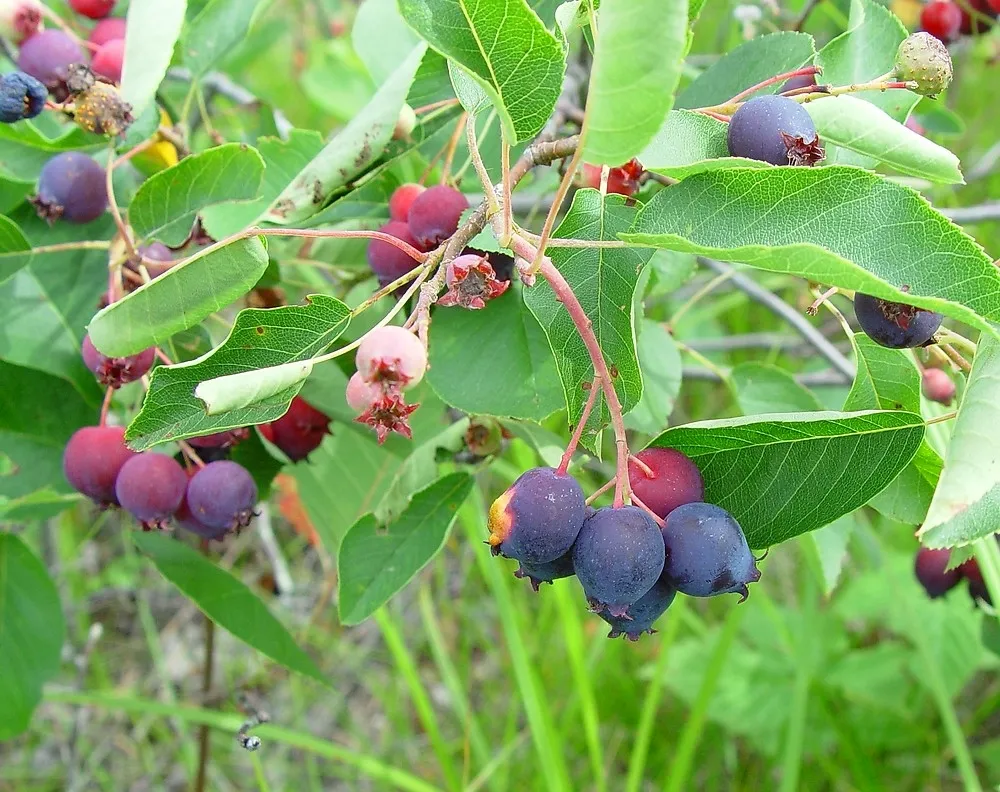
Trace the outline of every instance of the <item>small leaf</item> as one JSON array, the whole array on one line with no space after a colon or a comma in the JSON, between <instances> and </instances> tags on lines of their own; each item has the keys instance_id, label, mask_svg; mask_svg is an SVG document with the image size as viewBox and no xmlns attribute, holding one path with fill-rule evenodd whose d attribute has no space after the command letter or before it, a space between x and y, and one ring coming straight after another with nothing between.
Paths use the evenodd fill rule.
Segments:
<instances>
[{"instance_id":1,"label":"small leaf","mask_svg":"<svg viewBox=\"0 0 1000 792\"><path fill-rule=\"evenodd\" d=\"M463 68L454 61L448 60L448 66L449 74L455 94L465 111L474 116L492 107L492 102L489 96L477 81Z\"/></svg>"},{"instance_id":2,"label":"small leaf","mask_svg":"<svg viewBox=\"0 0 1000 792\"><path fill-rule=\"evenodd\" d=\"M30 244L16 223L5 216L0 215L0 283L4 282L19 270L30 262L32 257Z\"/></svg>"},{"instance_id":3,"label":"small leaf","mask_svg":"<svg viewBox=\"0 0 1000 792\"><path fill-rule=\"evenodd\" d=\"M652 446L676 448L693 459L705 480L705 501L727 509L742 526L752 549L764 548L825 525L861 506L886 487L913 457L924 435L924 425L921 416L906 412L867 411L854 413L816 412L706 421L669 429L651 442Z\"/></svg>"},{"instance_id":4,"label":"small leaf","mask_svg":"<svg viewBox=\"0 0 1000 792\"><path fill-rule=\"evenodd\" d=\"M583 159L588 162L618 165L637 155L653 137L670 111L687 49L687 23L688 0L603 0L600 9L600 22L587 99Z\"/></svg>"},{"instance_id":5,"label":"small leaf","mask_svg":"<svg viewBox=\"0 0 1000 792\"><path fill-rule=\"evenodd\" d=\"M212 417L231 411L243 409L270 398L302 382L311 374L313 366L310 361L297 361L272 367L264 368L216 378L202 382L195 388L195 396L204 402L207 415Z\"/></svg>"},{"instance_id":6,"label":"small leaf","mask_svg":"<svg viewBox=\"0 0 1000 792\"><path fill-rule=\"evenodd\" d=\"M286 668L317 680L326 686L330 685L310 656L299 647L286 629L247 586L215 562L173 537L156 532L131 532L132 540L152 561L163 576L172 583L210 619L237 638Z\"/></svg>"},{"instance_id":7,"label":"small leaf","mask_svg":"<svg viewBox=\"0 0 1000 792\"><path fill-rule=\"evenodd\" d=\"M0 532L0 713L0 740L10 739L28 729L33 712L41 699L43 685L59 671L63 643L65 636L65 625L58 593L43 564L15 534Z\"/></svg>"},{"instance_id":8,"label":"small leaf","mask_svg":"<svg viewBox=\"0 0 1000 792\"><path fill-rule=\"evenodd\" d=\"M799 383L784 370L774 365L752 362L736 365L731 372L731 378L741 410L746 415L754 415L772 413L820 411L822 407L815 395Z\"/></svg>"},{"instance_id":9,"label":"small leaf","mask_svg":"<svg viewBox=\"0 0 1000 792\"><path fill-rule=\"evenodd\" d=\"M217 63L232 49L245 39L262 0L211 0L189 24L182 42L182 55L184 64L191 70L193 77L199 78Z\"/></svg>"},{"instance_id":10,"label":"small leaf","mask_svg":"<svg viewBox=\"0 0 1000 792\"><path fill-rule=\"evenodd\" d=\"M746 263L764 270L793 274L819 282L941 312L993 333L992 321L1000 321L1000 274L974 239L929 206L924 198L914 191L857 168L834 166L821 168L776 167L763 170L733 169L694 175L654 196L639 214L632 232L620 236L634 242Z\"/></svg>"},{"instance_id":11,"label":"small leaf","mask_svg":"<svg viewBox=\"0 0 1000 792\"><path fill-rule=\"evenodd\" d=\"M160 442L211 433L274 420L284 414L290 401L298 392L300 385L296 383L255 405L212 416L207 415L204 404L194 395L198 384L219 377L308 359L319 354L343 333L349 323L350 311L343 302L324 295L312 295L307 306L296 305L273 309L247 309L240 312L227 339L204 357L182 364L155 368L142 408L129 427L125 438L135 450L144 450Z\"/></svg>"},{"instance_id":12,"label":"small leaf","mask_svg":"<svg viewBox=\"0 0 1000 792\"><path fill-rule=\"evenodd\" d=\"M139 238L156 238L171 246L181 245L187 237L197 213L209 206L229 202L250 201L258 196L264 169L264 161L256 150L244 144L233 143L223 145L183 159L175 165L151 176L137 191L129 207L129 221Z\"/></svg>"},{"instance_id":13,"label":"small leaf","mask_svg":"<svg viewBox=\"0 0 1000 792\"><path fill-rule=\"evenodd\" d=\"M353 525L343 538L338 558L338 604L341 621L347 625L359 624L407 584L434 556L441 548L460 507L472 490L473 480L467 473L453 473L439 480L414 495L409 505L398 518L387 525L380 526L373 515L366 515Z\"/></svg>"},{"instance_id":14,"label":"small leaf","mask_svg":"<svg viewBox=\"0 0 1000 792\"><path fill-rule=\"evenodd\" d=\"M351 30L351 40L354 50L365 65L375 85L380 85L386 82L414 48L419 44L419 39L400 16L395 0L364 0L358 8Z\"/></svg>"},{"instance_id":15,"label":"small leaf","mask_svg":"<svg viewBox=\"0 0 1000 792\"><path fill-rule=\"evenodd\" d=\"M638 340L638 357L643 380L642 396L633 409L625 415L625 424L627 428L653 435L664 430L667 425L682 383L682 359L673 338L660 323L649 320L643 320Z\"/></svg>"},{"instance_id":16,"label":"small leaf","mask_svg":"<svg viewBox=\"0 0 1000 792\"><path fill-rule=\"evenodd\" d=\"M822 142L834 144L888 165L901 173L945 184L964 184L958 158L949 151L901 124L872 103L847 95L825 98L804 104L814 122Z\"/></svg>"},{"instance_id":17,"label":"small leaf","mask_svg":"<svg viewBox=\"0 0 1000 792\"><path fill-rule=\"evenodd\" d=\"M260 237L250 237L221 247L213 246L200 251L187 260L98 312L88 327L92 342L99 351L110 356L128 356L167 341L174 334L192 327L249 291L267 268L268 256Z\"/></svg>"},{"instance_id":18,"label":"small leaf","mask_svg":"<svg viewBox=\"0 0 1000 792\"><path fill-rule=\"evenodd\" d=\"M812 544L822 573L824 593L828 596L835 590L848 554L848 544L856 526L856 518L852 515L845 515L830 524L811 532L808 537Z\"/></svg>"},{"instance_id":19,"label":"small leaf","mask_svg":"<svg viewBox=\"0 0 1000 792\"><path fill-rule=\"evenodd\" d=\"M185 16L187 0L131 0L128 9L121 91L124 99L132 105L134 116L140 116L152 102L171 62L174 46L180 35Z\"/></svg>"},{"instance_id":20,"label":"small leaf","mask_svg":"<svg viewBox=\"0 0 1000 792\"><path fill-rule=\"evenodd\" d=\"M560 93L565 65L565 56L559 41L545 27L524 0L496 0L486 3L469 0L398 0L399 9L407 23L434 48L478 79L496 105L506 137L511 144L532 138L540 131L552 113Z\"/></svg>"}]
</instances>

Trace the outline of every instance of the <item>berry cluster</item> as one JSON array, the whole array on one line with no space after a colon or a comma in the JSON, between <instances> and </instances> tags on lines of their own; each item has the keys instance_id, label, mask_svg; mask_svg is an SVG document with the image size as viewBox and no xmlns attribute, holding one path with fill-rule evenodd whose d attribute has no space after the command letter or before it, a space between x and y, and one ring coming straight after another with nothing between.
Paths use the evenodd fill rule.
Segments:
<instances>
[{"instance_id":1,"label":"berry cluster","mask_svg":"<svg viewBox=\"0 0 1000 792\"><path fill-rule=\"evenodd\" d=\"M951 550L924 548L919 549L915 558L914 570L917 579L931 599L942 597L954 588L963 580L967 581L969 594L975 600L981 600L993 604L976 558L971 558L952 569L947 569Z\"/></svg>"},{"instance_id":2,"label":"berry cluster","mask_svg":"<svg viewBox=\"0 0 1000 792\"><path fill-rule=\"evenodd\" d=\"M674 449L648 448L629 460L628 477L635 504L595 509L588 506L579 483L564 471L546 467L530 469L493 503L489 515L489 541L493 553L519 561L516 577L527 578L537 592L541 583L576 575L592 610L612 627L608 637L623 635L632 640L653 629L654 622L665 612L678 592L699 598L737 592L745 600L749 585L761 577L744 534L737 521L722 508L703 502L704 488L700 472L690 459Z\"/></svg>"},{"instance_id":3,"label":"berry cluster","mask_svg":"<svg viewBox=\"0 0 1000 792\"><path fill-rule=\"evenodd\" d=\"M945 43L953 42L963 35L980 35L989 29L1000 12L1000 0L966 0L960 3L953 0L932 0L923 7L920 16L920 24L923 30Z\"/></svg>"}]
</instances>

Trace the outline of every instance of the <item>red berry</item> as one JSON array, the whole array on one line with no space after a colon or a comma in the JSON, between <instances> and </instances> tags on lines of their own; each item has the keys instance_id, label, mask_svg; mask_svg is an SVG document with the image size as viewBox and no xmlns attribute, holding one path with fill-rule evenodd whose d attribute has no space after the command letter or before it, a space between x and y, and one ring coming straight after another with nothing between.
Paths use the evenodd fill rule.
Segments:
<instances>
[{"instance_id":1,"label":"red berry","mask_svg":"<svg viewBox=\"0 0 1000 792\"><path fill-rule=\"evenodd\" d=\"M93 19L101 19L109 15L115 7L116 0L69 0L69 3L73 10L80 14Z\"/></svg>"},{"instance_id":2,"label":"red berry","mask_svg":"<svg viewBox=\"0 0 1000 792\"><path fill-rule=\"evenodd\" d=\"M679 451L667 448L648 448L634 455L636 460L630 459L628 463L629 482L632 490L641 501L663 519L674 509L686 504L703 500L704 486L701 474L693 461Z\"/></svg>"},{"instance_id":3,"label":"red berry","mask_svg":"<svg viewBox=\"0 0 1000 792\"><path fill-rule=\"evenodd\" d=\"M383 286L390 283L419 266L419 262L408 254L390 243L376 239L370 239L366 254L368 264ZM379 231L399 239L415 248L421 248L411 233L408 225L404 221L392 220L379 229Z\"/></svg>"},{"instance_id":4,"label":"red berry","mask_svg":"<svg viewBox=\"0 0 1000 792\"><path fill-rule=\"evenodd\" d=\"M282 416L270 424L270 435L268 439L281 449L292 461L299 461L304 459L321 444L323 439L329 432L330 418L297 395L291 402L288 411Z\"/></svg>"},{"instance_id":5,"label":"red berry","mask_svg":"<svg viewBox=\"0 0 1000 792\"><path fill-rule=\"evenodd\" d=\"M1000 14L1000 0L987 0L987 3L993 14Z\"/></svg>"},{"instance_id":6,"label":"red berry","mask_svg":"<svg viewBox=\"0 0 1000 792\"><path fill-rule=\"evenodd\" d=\"M994 18L998 12L992 7L990 0L966 0L969 7L979 15L974 17L964 6L959 6L962 19L959 32L964 35L978 35L983 33L990 27L988 22L982 17Z\"/></svg>"},{"instance_id":7,"label":"red berry","mask_svg":"<svg viewBox=\"0 0 1000 792\"><path fill-rule=\"evenodd\" d=\"M407 222L410 208L414 200L427 189L424 186L416 183L407 183L396 188L389 200L389 207L390 219L403 222Z\"/></svg>"},{"instance_id":8,"label":"red berry","mask_svg":"<svg viewBox=\"0 0 1000 792\"><path fill-rule=\"evenodd\" d=\"M637 192L640 186L638 179L644 168L634 159L624 165L619 167L610 168L607 183L607 193L630 196ZM600 189L602 166L586 163L583 167L585 184L589 187Z\"/></svg>"},{"instance_id":9,"label":"red berry","mask_svg":"<svg viewBox=\"0 0 1000 792\"><path fill-rule=\"evenodd\" d=\"M948 374L940 369L928 368L923 371L921 385L923 394L928 399L946 405L951 404L956 392L956 387L954 382Z\"/></svg>"},{"instance_id":10,"label":"red berry","mask_svg":"<svg viewBox=\"0 0 1000 792\"><path fill-rule=\"evenodd\" d=\"M954 41L958 36L963 23L963 12L960 7L950 0L934 0L922 9L920 20L921 27L927 32L944 42Z\"/></svg>"},{"instance_id":11,"label":"red berry","mask_svg":"<svg viewBox=\"0 0 1000 792\"><path fill-rule=\"evenodd\" d=\"M100 505L105 506L118 503L115 488L115 481L123 465L137 454L125 446L124 440L125 428L113 426L92 426L82 428L73 434L64 450L63 465L64 475L73 488Z\"/></svg>"},{"instance_id":12,"label":"red berry","mask_svg":"<svg viewBox=\"0 0 1000 792\"><path fill-rule=\"evenodd\" d=\"M249 472L240 464L227 460L210 463L196 472L188 483L186 498L190 512L196 521L205 527L223 532L247 526L252 518L257 498L257 488Z\"/></svg>"},{"instance_id":13,"label":"red berry","mask_svg":"<svg viewBox=\"0 0 1000 792\"><path fill-rule=\"evenodd\" d=\"M945 549L920 548L916 556L914 569L917 580L923 587L930 598L936 598L944 595L959 583L963 575L961 568L946 570L950 555L950 551Z\"/></svg>"},{"instance_id":14,"label":"red berry","mask_svg":"<svg viewBox=\"0 0 1000 792\"><path fill-rule=\"evenodd\" d=\"M423 248L428 250L435 247L457 231L461 215L468 207L468 201L462 193L447 185L437 185L426 190L417 196L412 202L408 216L408 221L412 235Z\"/></svg>"},{"instance_id":15,"label":"red berry","mask_svg":"<svg viewBox=\"0 0 1000 792\"><path fill-rule=\"evenodd\" d=\"M174 458L163 454L144 452L129 459L122 467L116 479L115 492L120 505L142 523L144 528L162 527L179 508L188 482L187 474Z\"/></svg>"},{"instance_id":16,"label":"red berry","mask_svg":"<svg viewBox=\"0 0 1000 792\"><path fill-rule=\"evenodd\" d=\"M386 326L370 331L359 346L356 358L356 368L364 380L374 383L386 383L403 387L410 387L417 384L422 378L426 369L427 359L426 349L417 337L409 331L397 326Z\"/></svg>"},{"instance_id":17,"label":"red berry","mask_svg":"<svg viewBox=\"0 0 1000 792\"><path fill-rule=\"evenodd\" d=\"M96 349L90 339L89 334L83 339L81 351L84 363L96 376L101 384L109 387L118 388L125 384L138 380L150 370L155 358L155 348L149 348L134 356L112 358L104 355Z\"/></svg>"},{"instance_id":18,"label":"red berry","mask_svg":"<svg viewBox=\"0 0 1000 792\"><path fill-rule=\"evenodd\" d=\"M126 22L125 18L116 17L99 20L93 28L88 38L88 42L98 48L115 39L124 39L126 31Z\"/></svg>"},{"instance_id":19,"label":"red berry","mask_svg":"<svg viewBox=\"0 0 1000 792\"><path fill-rule=\"evenodd\" d=\"M94 55L91 66L94 73L107 79L116 84L121 82L122 69L125 52L125 43L123 39L115 39L102 46Z\"/></svg>"}]
</instances>

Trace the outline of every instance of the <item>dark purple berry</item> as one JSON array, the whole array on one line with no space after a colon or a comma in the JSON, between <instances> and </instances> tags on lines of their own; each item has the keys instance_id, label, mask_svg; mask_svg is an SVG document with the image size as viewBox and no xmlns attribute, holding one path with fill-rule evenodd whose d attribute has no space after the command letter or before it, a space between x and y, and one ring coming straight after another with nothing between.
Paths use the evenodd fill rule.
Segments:
<instances>
[{"instance_id":1,"label":"dark purple berry","mask_svg":"<svg viewBox=\"0 0 1000 792\"><path fill-rule=\"evenodd\" d=\"M943 315L901 303L896 303L860 293L855 294L854 304L856 316L863 331L876 343L889 348L911 348L925 345L939 328L943 320Z\"/></svg>"},{"instance_id":2,"label":"dark purple berry","mask_svg":"<svg viewBox=\"0 0 1000 792\"><path fill-rule=\"evenodd\" d=\"M516 578L527 578L536 593L543 582L551 583L555 580L573 576L574 570L571 550L553 561L539 564L520 562L518 568L514 574Z\"/></svg>"},{"instance_id":3,"label":"dark purple berry","mask_svg":"<svg viewBox=\"0 0 1000 792\"><path fill-rule=\"evenodd\" d=\"M980 566L975 558L970 558L957 568L961 575L967 580L969 593L974 600L981 600L989 604L993 603L987 586L984 579Z\"/></svg>"},{"instance_id":4,"label":"dark purple berry","mask_svg":"<svg viewBox=\"0 0 1000 792\"><path fill-rule=\"evenodd\" d=\"M790 78L781 86L781 92L786 92L794 90L801 89L808 87L815 87L817 83L815 74L808 74Z\"/></svg>"},{"instance_id":5,"label":"dark purple berry","mask_svg":"<svg viewBox=\"0 0 1000 792\"><path fill-rule=\"evenodd\" d=\"M155 348L150 348L136 355L117 358L108 357L99 352L94 346L88 334L84 337L81 350L84 364L94 373L100 383L106 386L116 388L139 379L150 370L155 359Z\"/></svg>"},{"instance_id":6,"label":"dark purple berry","mask_svg":"<svg viewBox=\"0 0 1000 792\"><path fill-rule=\"evenodd\" d=\"M124 440L125 428L115 426L91 426L79 429L70 439L64 451L63 462L64 475L73 488L100 505L106 506L118 503L115 490L115 481L123 465L137 454L126 447Z\"/></svg>"},{"instance_id":7,"label":"dark purple berry","mask_svg":"<svg viewBox=\"0 0 1000 792\"><path fill-rule=\"evenodd\" d=\"M377 277L381 285L385 286L419 266L419 262L403 251L389 243L378 239L369 240L366 256L369 266ZM378 230L400 240L419 250L420 246L410 232L409 226L403 221L392 220Z\"/></svg>"},{"instance_id":8,"label":"dark purple berry","mask_svg":"<svg viewBox=\"0 0 1000 792\"><path fill-rule=\"evenodd\" d=\"M962 580L963 572L961 567L947 570L950 554L950 550L940 549L921 548L918 552L915 559L915 574L918 581L923 587L930 598L939 598L955 587Z\"/></svg>"},{"instance_id":9,"label":"dark purple berry","mask_svg":"<svg viewBox=\"0 0 1000 792\"><path fill-rule=\"evenodd\" d=\"M630 459L628 463L629 483L637 498L663 519L678 506L703 500L704 484L700 473L694 462L679 451L667 448L647 448L634 455L637 461Z\"/></svg>"},{"instance_id":10,"label":"dark purple berry","mask_svg":"<svg viewBox=\"0 0 1000 792\"><path fill-rule=\"evenodd\" d=\"M162 527L178 509L183 498L188 481L185 471L173 457L145 451L128 460L122 467L116 480L115 489L118 501L122 507L142 523L144 528Z\"/></svg>"},{"instance_id":11,"label":"dark purple berry","mask_svg":"<svg viewBox=\"0 0 1000 792\"><path fill-rule=\"evenodd\" d=\"M69 66L86 62L86 56L75 40L61 30L53 28L36 33L21 44L18 60L18 68L43 83L54 95L60 101L66 97L64 82L69 74Z\"/></svg>"},{"instance_id":12,"label":"dark purple berry","mask_svg":"<svg viewBox=\"0 0 1000 792\"><path fill-rule=\"evenodd\" d=\"M252 518L257 498L257 488L251 475L242 465L228 460L223 460L210 463L198 471L190 480L187 487L187 504L194 519L206 528L223 531L237 529L247 526Z\"/></svg>"},{"instance_id":13,"label":"dark purple berry","mask_svg":"<svg viewBox=\"0 0 1000 792\"><path fill-rule=\"evenodd\" d=\"M656 582L664 568L664 544L658 526L646 512L634 506L624 506L619 508L607 507L600 509L585 521L573 549L574 568L588 598L595 607L606 607L611 616L620 617L625 615L628 607L640 599Z\"/></svg>"},{"instance_id":14,"label":"dark purple berry","mask_svg":"<svg viewBox=\"0 0 1000 792\"><path fill-rule=\"evenodd\" d=\"M186 492L181 503L174 515L173 519L176 525L204 539L215 540L219 540L228 532L229 528L213 528L205 525L196 519L189 509Z\"/></svg>"},{"instance_id":15,"label":"dark purple berry","mask_svg":"<svg viewBox=\"0 0 1000 792\"><path fill-rule=\"evenodd\" d=\"M654 634L653 624L668 608L675 598L676 590L661 576L649 591L629 607L626 617L616 617L603 610L598 615L611 626L608 638L624 636L631 641L637 641L643 633Z\"/></svg>"},{"instance_id":16,"label":"dark purple berry","mask_svg":"<svg viewBox=\"0 0 1000 792\"><path fill-rule=\"evenodd\" d=\"M804 108L792 99L778 95L769 95L751 99L743 104L732 116L728 129L728 147L730 155L768 162L775 165L813 165L824 157L813 121Z\"/></svg>"},{"instance_id":17,"label":"dark purple berry","mask_svg":"<svg viewBox=\"0 0 1000 792\"><path fill-rule=\"evenodd\" d=\"M715 505L703 503L691 503L674 509L665 520L662 533L666 549L666 563L664 567L664 578L679 591L690 596L707 597L725 593L739 593L742 600L747 598L749 584L759 580L760 574L741 527L727 511Z\"/></svg>"},{"instance_id":18,"label":"dark purple berry","mask_svg":"<svg viewBox=\"0 0 1000 792\"><path fill-rule=\"evenodd\" d=\"M490 534L488 541L494 555L500 554L527 564L542 564L554 561L568 552L576 539L584 522L585 510L585 498L579 483L572 477L547 467L540 467L525 471L508 490L495 500L490 509L488 523Z\"/></svg>"},{"instance_id":19,"label":"dark purple berry","mask_svg":"<svg viewBox=\"0 0 1000 792\"><path fill-rule=\"evenodd\" d=\"M87 155L77 152L64 152L50 159L42 169L39 178L37 195L31 199L40 217L51 223L60 218L72 223L87 223L101 216L107 208L108 202L105 184L105 171L99 164Z\"/></svg>"},{"instance_id":20,"label":"dark purple berry","mask_svg":"<svg viewBox=\"0 0 1000 792\"><path fill-rule=\"evenodd\" d=\"M410 231L418 243L425 249L429 250L435 247L457 231L461 215L468 207L468 201L462 193L447 185L437 185L426 190L417 196L411 204L408 217Z\"/></svg>"},{"instance_id":21,"label":"dark purple berry","mask_svg":"<svg viewBox=\"0 0 1000 792\"><path fill-rule=\"evenodd\" d=\"M48 93L47 88L39 81L33 77L23 72L14 72L0 76L0 122L7 123L13 123L20 120L33 118L37 116L43 111Z\"/></svg>"}]
</instances>

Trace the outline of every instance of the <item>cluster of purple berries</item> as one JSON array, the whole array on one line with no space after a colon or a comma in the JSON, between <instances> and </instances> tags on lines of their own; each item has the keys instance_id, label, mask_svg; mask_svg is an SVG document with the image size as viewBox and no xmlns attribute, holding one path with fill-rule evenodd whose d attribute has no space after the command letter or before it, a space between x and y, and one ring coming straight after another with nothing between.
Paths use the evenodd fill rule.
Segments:
<instances>
[{"instance_id":1,"label":"cluster of purple berries","mask_svg":"<svg viewBox=\"0 0 1000 792\"><path fill-rule=\"evenodd\" d=\"M631 505L593 509L586 504L583 490L573 477L549 467L529 469L493 503L489 515L489 541L493 553L519 561L516 576L528 579L537 592L541 583L576 575L591 607L612 628L608 636L638 640L667 609L678 592L701 598L734 592L746 599L749 584L759 580L760 574L741 527L725 509L703 502L704 484L695 463L674 449L648 448L629 461L629 482L635 497L659 517L659 523L644 509Z\"/></svg>"},{"instance_id":2,"label":"cluster of purple berries","mask_svg":"<svg viewBox=\"0 0 1000 792\"><path fill-rule=\"evenodd\" d=\"M954 568L948 570L950 551L946 549L933 549L924 547L919 549L916 555L914 567L916 578L931 599L942 597L964 580L967 582L969 594L974 599L993 604L976 558L971 558Z\"/></svg>"}]
</instances>

